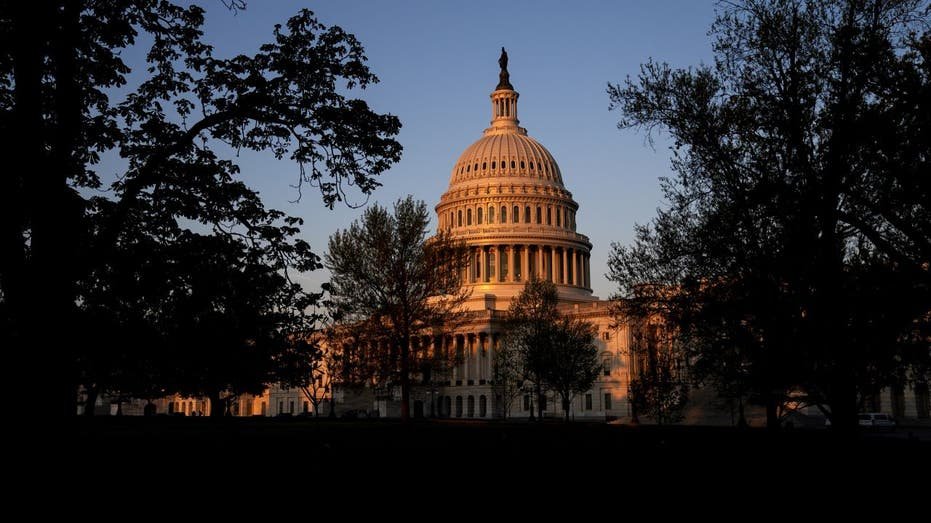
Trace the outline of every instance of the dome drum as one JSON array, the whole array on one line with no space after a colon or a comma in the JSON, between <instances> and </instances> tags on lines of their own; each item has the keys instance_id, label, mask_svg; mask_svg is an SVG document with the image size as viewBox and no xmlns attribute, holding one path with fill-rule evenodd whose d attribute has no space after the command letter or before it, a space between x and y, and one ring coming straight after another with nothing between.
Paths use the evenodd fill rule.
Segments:
<instances>
[{"instance_id":1,"label":"dome drum","mask_svg":"<svg viewBox=\"0 0 931 523\"><path fill-rule=\"evenodd\" d=\"M470 252L469 268L462 274L463 283L473 288L474 305L477 309L488 292L506 300L516 296L531 276L555 282L561 299L578 302L591 301L590 260L591 244L586 236L577 232L576 216L579 206L565 187L559 166L548 150L518 125L517 106L519 95L508 82L491 93L492 117L491 126L484 131L483 136L464 151L453 167L449 187L436 207L438 226L465 242Z\"/></svg>"}]
</instances>

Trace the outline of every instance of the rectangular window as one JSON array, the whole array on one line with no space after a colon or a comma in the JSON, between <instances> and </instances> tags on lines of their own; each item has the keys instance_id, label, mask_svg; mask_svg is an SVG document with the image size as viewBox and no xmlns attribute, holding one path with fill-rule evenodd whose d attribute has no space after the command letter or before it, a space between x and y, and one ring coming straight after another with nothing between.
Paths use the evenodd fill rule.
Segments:
<instances>
[{"instance_id":1,"label":"rectangular window","mask_svg":"<svg viewBox=\"0 0 931 523\"><path fill-rule=\"evenodd\" d=\"M514 277L516 281L520 281L522 277L522 249L516 249L515 247L513 254L514 258L514 262L515 272Z\"/></svg>"},{"instance_id":2,"label":"rectangular window","mask_svg":"<svg viewBox=\"0 0 931 523\"><path fill-rule=\"evenodd\" d=\"M524 218L524 223L531 223L531 208L528 206L525 207Z\"/></svg>"},{"instance_id":3,"label":"rectangular window","mask_svg":"<svg viewBox=\"0 0 931 523\"><path fill-rule=\"evenodd\" d=\"M500 261L500 268L499 273L502 281L507 280L508 272L508 256L507 252L503 251L499 255Z\"/></svg>"},{"instance_id":4,"label":"rectangular window","mask_svg":"<svg viewBox=\"0 0 931 523\"><path fill-rule=\"evenodd\" d=\"M492 225L495 221L495 208L493 207L489 207L488 212L488 223Z\"/></svg>"},{"instance_id":5,"label":"rectangular window","mask_svg":"<svg viewBox=\"0 0 931 523\"><path fill-rule=\"evenodd\" d=\"M467 225L470 226L472 225L472 209L470 208L471 209L467 209Z\"/></svg>"},{"instance_id":6,"label":"rectangular window","mask_svg":"<svg viewBox=\"0 0 931 523\"><path fill-rule=\"evenodd\" d=\"M561 212L560 208L557 208L556 211L556 223L557 227L561 226Z\"/></svg>"},{"instance_id":7,"label":"rectangular window","mask_svg":"<svg viewBox=\"0 0 931 523\"><path fill-rule=\"evenodd\" d=\"M604 393L604 409L606 410L610 410L613 408L612 405L612 396L610 392L606 393Z\"/></svg>"},{"instance_id":8,"label":"rectangular window","mask_svg":"<svg viewBox=\"0 0 931 523\"><path fill-rule=\"evenodd\" d=\"M592 410L592 394L588 392L585 396L585 410Z\"/></svg>"},{"instance_id":9,"label":"rectangular window","mask_svg":"<svg viewBox=\"0 0 931 523\"><path fill-rule=\"evenodd\" d=\"M552 208L548 206L546 216L546 224L548 225L552 225Z\"/></svg>"},{"instance_id":10,"label":"rectangular window","mask_svg":"<svg viewBox=\"0 0 931 523\"><path fill-rule=\"evenodd\" d=\"M542 224L542 209L541 207L537 207L537 211L536 222L538 224Z\"/></svg>"}]
</instances>

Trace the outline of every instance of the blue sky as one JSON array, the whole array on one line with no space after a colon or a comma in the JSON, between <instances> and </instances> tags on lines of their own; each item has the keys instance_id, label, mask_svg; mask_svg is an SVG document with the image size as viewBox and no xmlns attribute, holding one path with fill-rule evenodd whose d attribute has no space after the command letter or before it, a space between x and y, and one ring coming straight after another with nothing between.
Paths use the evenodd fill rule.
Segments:
<instances>
[{"instance_id":1,"label":"blue sky","mask_svg":"<svg viewBox=\"0 0 931 523\"><path fill-rule=\"evenodd\" d=\"M592 277L595 294L607 299L616 289L604 276L611 242L630 243L635 222L648 222L662 202L658 178L669 174L668 144L658 139L653 149L645 143L643 133L616 129L617 113L609 112L605 85L637 74L640 64L651 58L684 67L712 62L708 31L714 15L714 2L698 0L606 1L367 1L333 0L314 2L250 0L246 11L232 14L217 0L204 0L198 3L207 9L206 38L220 57L255 52L260 44L270 41L272 28L304 7L314 10L322 24L339 26L356 35L365 47L370 66L382 82L357 93L379 111L397 115L404 126L398 139L404 147L403 160L380 178L383 184L371 200L386 205L409 193L433 207L448 185L451 167L463 150L480 137L490 118L489 94L497 83L497 59L502 45L508 49L511 82L520 94L520 124L552 152L561 168L565 183L580 206L577 228L593 242ZM243 154L239 160L245 181L261 193L267 205L306 219L303 235L322 256L328 236L360 216L363 210L340 206L328 211L314 192L294 204L297 166L264 154ZM306 275L308 285L317 286L329 277L323 270Z\"/></svg>"}]
</instances>

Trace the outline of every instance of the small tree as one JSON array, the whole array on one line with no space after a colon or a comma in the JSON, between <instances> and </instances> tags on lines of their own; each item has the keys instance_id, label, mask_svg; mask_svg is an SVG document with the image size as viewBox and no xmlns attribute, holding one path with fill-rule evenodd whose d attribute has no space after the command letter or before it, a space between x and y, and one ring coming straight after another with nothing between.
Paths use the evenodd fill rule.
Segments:
<instances>
[{"instance_id":1,"label":"small tree","mask_svg":"<svg viewBox=\"0 0 931 523\"><path fill-rule=\"evenodd\" d=\"M333 275L331 291L335 305L346 314L347 321L367 326L362 332L371 348L367 358L375 365L369 369L391 383L399 383L401 388L401 418L407 421L410 417L411 373L416 370L422 351L412 351L412 341L419 336L432 334L436 327L453 325L460 315L460 307L469 294L460 286L460 274L468 263L466 247L442 231L432 238L427 238L429 215L425 203L409 196L396 202L392 213L377 204L367 210L362 218L348 228L331 236L324 263Z\"/></svg>"},{"instance_id":2,"label":"small tree","mask_svg":"<svg viewBox=\"0 0 931 523\"><path fill-rule=\"evenodd\" d=\"M590 323L575 319L563 318L550 326L550 343L537 352L536 357L540 360L533 363L533 367L537 368L541 378L548 388L556 392L561 398L566 421L570 420L570 410L571 402L576 394L590 390L604 366L598 361L597 350L594 342L596 335L595 327Z\"/></svg>"},{"instance_id":3,"label":"small tree","mask_svg":"<svg viewBox=\"0 0 931 523\"><path fill-rule=\"evenodd\" d=\"M507 362L509 366L500 368L501 378L510 381L497 384L500 388L512 390L512 394L517 394L527 381L532 387L537 401L538 417L543 418L543 404L541 400L547 388L543 377L545 358L541 355L550 351L549 347L553 340L552 335L552 327L560 318L557 308L558 302L558 295L555 284L546 280L531 278L520 293L511 303L508 310L506 324L507 331L503 350L505 355L501 357L502 363Z\"/></svg>"},{"instance_id":4,"label":"small tree","mask_svg":"<svg viewBox=\"0 0 931 523\"><path fill-rule=\"evenodd\" d=\"M679 367L680 359L674 348L672 337L667 337L662 343L659 337L663 330L658 325L648 324L642 326L635 335L632 350L632 364L636 374L629 384L629 395L635 415L644 413L661 425L682 420L682 412L688 399L688 384Z\"/></svg>"},{"instance_id":5,"label":"small tree","mask_svg":"<svg viewBox=\"0 0 931 523\"><path fill-rule=\"evenodd\" d=\"M307 400L312 404L315 418L319 415L319 406L329 390L330 377L326 370L325 355L319 344L316 336L310 335L298 335L292 339L288 349L280 360L280 365L278 371L279 378L282 385L299 389Z\"/></svg>"},{"instance_id":6,"label":"small tree","mask_svg":"<svg viewBox=\"0 0 931 523\"><path fill-rule=\"evenodd\" d=\"M543 395L546 390L552 390L560 395L567 420L572 399L576 394L590 389L602 367L597 360L597 350L594 344L595 330L591 324L562 317L558 311L558 294L554 283L532 278L509 306L507 322L508 329L503 346L495 358L495 382L508 410L513 399L522 392L527 382L533 387L537 401L538 417L543 417Z\"/></svg>"}]
</instances>

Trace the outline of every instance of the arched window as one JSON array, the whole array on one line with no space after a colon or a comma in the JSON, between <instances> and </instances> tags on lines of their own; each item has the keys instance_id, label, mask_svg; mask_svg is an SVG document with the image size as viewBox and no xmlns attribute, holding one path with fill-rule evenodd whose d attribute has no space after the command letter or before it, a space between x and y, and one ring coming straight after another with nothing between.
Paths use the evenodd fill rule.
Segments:
<instances>
[{"instance_id":1,"label":"arched window","mask_svg":"<svg viewBox=\"0 0 931 523\"><path fill-rule=\"evenodd\" d=\"M548 225L552 225L552 208L548 206L547 208L546 219L546 224Z\"/></svg>"},{"instance_id":2,"label":"arched window","mask_svg":"<svg viewBox=\"0 0 931 523\"><path fill-rule=\"evenodd\" d=\"M516 167L515 161L512 160L510 163L510 165L511 169L515 169Z\"/></svg>"},{"instance_id":3,"label":"arched window","mask_svg":"<svg viewBox=\"0 0 931 523\"><path fill-rule=\"evenodd\" d=\"M520 161L520 168L523 169L525 168L525 163L522 159L522 161Z\"/></svg>"},{"instance_id":4,"label":"arched window","mask_svg":"<svg viewBox=\"0 0 931 523\"><path fill-rule=\"evenodd\" d=\"M514 223L518 223L519 221L519 213L520 215L519 206L518 205L513 206L512 222Z\"/></svg>"},{"instance_id":5,"label":"arched window","mask_svg":"<svg viewBox=\"0 0 931 523\"><path fill-rule=\"evenodd\" d=\"M482 170L486 170L487 166L487 164L488 163L484 162L482 164Z\"/></svg>"},{"instance_id":6,"label":"arched window","mask_svg":"<svg viewBox=\"0 0 931 523\"><path fill-rule=\"evenodd\" d=\"M477 224L483 224L483 208L479 207L477 210Z\"/></svg>"},{"instance_id":7,"label":"arched window","mask_svg":"<svg viewBox=\"0 0 931 523\"><path fill-rule=\"evenodd\" d=\"M502 224L507 223L507 207L502 205L501 210L500 219Z\"/></svg>"},{"instance_id":8,"label":"arched window","mask_svg":"<svg viewBox=\"0 0 931 523\"><path fill-rule=\"evenodd\" d=\"M495 251L489 251L487 257L487 261L488 265L487 270L487 274L488 278L485 280L490 281L495 278Z\"/></svg>"},{"instance_id":9,"label":"arched window","mask_svg":"<svg viewBox=\"0 0 931 523\"><path fill-rule=\"evenodd\" d=\"M466 171L467 173L470 172L470 166L467 165L466 167Z\"/></svg>"},{"instance_id":10,"label":"arched window","mask_svg":"<svg viewBox=\"0 0 931 523\"><path fill-rule=\"evenodd\" d=\"M481 271L481 259L478 253L477 254L474 250L471 255L473 259L472 268L473 266L472 282L475 282L480 277Z\"/></svg>"},{"instance_id":11,"label":"arched window","mask_svg":"<svg viewBox=\"0 0 931 523\"><path fill-rule=\"evenodd\" d=\"M530 206L525 206L524 219L524 223L531 223L531 210Z\"/></svg>"},{"instance_id":12,"label":"arched window","mask_svg":"<svg viewBox=\"0 0 931 523\"><path fill-rule=\"evenodd\" d=\"M457 396L456 399L456 417L462 417L463 411L463 401L461 396Z\"/></svg>"},{"instance_id":13,"label":"arched window","mask_svg":"<svg viewBox=\"0 0 931 523\"><path fill-rule=\"evenodd\" d=\"M479 413L480 417L486 417L487 413L487 399L485 395L481 395L479 398Z\"/></svg>"},{"instance_id":14,"label":"arched window","mask_svg":"<svg viewBox=\"0 0 931 523\"><path fill-rule=\"evenodd\" d=\"M492 225L495 221L495 208L494 206L490 206L488 210L488 223Z\"/></svg>"},{"instance_id":15,"label":"arched window","mask_svg":"<svg viewBox=\"0 0 931 523\"><path fill-rule=\"evenodd\" d=\"M534 170L534 162L530 161L529 164L530 169L533 170Z\"/></svg>"},{"instance_id":16,"label":"arched window","mask_svg":"<svg viewBox=\"0 0 931 523\"><path fill-rule=\"evenodd\" d=\"M542 209L539 205L536 210L536 223L538 224L542 224Z\"/></svg>"},{"instance_id":17,"label":"arched window","mask_svg":"<svg viewBox=\"0 0 931 523\"><path fill-rule=\"evenodd\" d=\"M603 375L606 376L610 376L611 372L611 360L610 356L604 356L602 361L603 365Z\"/></svg>"},{"instance_id":18,"label":"arched window","mask_svg":"<svg viewBox=\"0 0 931 523\"><path fill-rule=\"evenodd\" d=\"M478 171L479 164L476 162L474 165L474 170Z\"/></svg>"},{"instance_id":19,"label":"arched window","mask_svg":"<svg viewBox=\"0 0 931 523\"><path fill-rule=\"evenodd\" d=\"M561 227L561 210L558 206L556 209L556 223L557 227Z\"/></svg>"},{"instance_id":20,"label":"arched window","mask_svg":"<svg viewBox=\"0 0 931 523\"><path fill-rule=\"evenodd\" d=\"M452 398L448 396L447 396L445 397L444 398L444 410L445 416L449 416L451 414L452 408Z\"/></svg>"},{"instance_id":21,"label":"arched window","mask_svg":"<svg viewBox=\"0 0 931 523\"><path fill-rule=\"evenodd\" d=\"M496 167L496 163L497 162L493 161L491 163L491 168L493 171Z\"/></svg>"},{"instance_id":22,"label":"arched window","mask_svg":"<svg viewBox=\"0 0 931 523\"><path fill-rule=\"evenodd\" d=\"M475 400L474 396L470 395L467 402L468 406L467 417L471 417L470 418L475 416Z\"/></svg>"},{"instance_id":23,"label":"arched window","mask_svg":"<svg viewBox=\"0 0 931 523\"><path fill-rule=\"evenodd\" d=\"M462 211L461 209L457 211L457 216L458 220L457 223L460 228L462 225Z\"/></svg>"}]
</instances>

